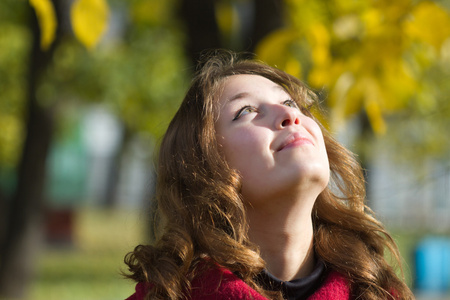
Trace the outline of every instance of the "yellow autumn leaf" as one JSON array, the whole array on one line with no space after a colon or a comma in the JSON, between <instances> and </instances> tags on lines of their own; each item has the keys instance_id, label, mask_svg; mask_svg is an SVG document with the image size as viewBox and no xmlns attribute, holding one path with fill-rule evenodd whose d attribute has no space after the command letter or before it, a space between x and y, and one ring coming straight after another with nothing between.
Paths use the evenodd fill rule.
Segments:
<instances>
[{"instance_id":1,"label":"yellow autumn leaf","mask_svg":"<svg viewBox=\"0 0 450 300\"><path fill-rule=\"evenodd\" d=\"M366 99L365 104L365 109L370 123L373 130L376 134L381 135L385 133L387 129L387 126L384 120L381 108L378 102L376 101L372 98L368 99Z\"/></svg>"},{"instance_id":2,"label":"yellow autumn leaf","mask_svg":"<svg viewBox=\"0 0 450 300\"><path fill-rule=\"evenodd\" d=\"M29 3L35 10L41 32L41 36L40 45L43 51L47 50L55 38L57 23L55 12L52 2L49 0L30 0Z\"/></svg>"},{"instance_id":3,"label":"yellow autumn leaf","mask_svg":"<svg viewBox=\"0 0 450 300\"><path fill-rule=\"evenodd\" d=\"M300 63L298 60L291 56L290 55L286 62L284 70L289 74L290 74L298 78L301 78L302 76L302 68Z\"/></svg>"},{"instance_id":4,"label":"yellow autumn leaf","mask_svg":"<svg viewBox=\"0 0 450 300\"><path fill-rule=\"evenodd\" d=\"M330 35L327 29L324 25L324 24L319 23L315 23L309 27L308 38L309 41L313 44L317 44L321 45L328 46L330 42Z\"/></svg>"},{"instance_id":5,"label":"yellow autumn leaf","mask_svg":"<svg viewBox=\"0 0 450 300\"><path fill-rule=\"evenodd\" d=\"M402 61L388 61L383 67L384 71L381 78L379 80L381 88L384 92L385 97L380 98L381 104L385 111L390 112L398 111L406 108L410 100L419 89L419 82L415 79Z\"/></svg>"},{"instance_id":6,"label":"yellow autumn leaf","mask_svg":"<svg viewBox=\"0 0 450 300\"><path fill-rule=\"evenodd\" d=\"M286 62L286 56L288 52L288 48L295 42L298 41L299 37L297 31L292 29L280 29L274 31L268 35L262 40L258 44L255 51L257 57L268 64L277 66L279 68L283 68L283 66Z\"/></svg>"},{"instance_id":7,"label":"yellow autumn leaf","mask_svg":"<svg viewBox=\"0 0 450 300\"><path fill-rule=\"evenodd\" d=\"M395 0L395 3L391 0L375 0L377 1L372 1L374 6L382 12L383 18L385 22L390 23L396 23L404 18L413 5L413 0Z\"/></svg>"},{"instance_id":8,"label":"yellow autumn leaf","mask_svg":"<svg viewBox=\"0 0 450 300\"><path fill-rule=\"evenodd\" d=\"M343 112L344 119L346 119L353 115L354 115L361 111L366 92L367 84L367 80L364 78L359 78L360 74L350 74L352 76L345 80L348 81L343 85L343 89L345 89L345 84L349 84L348 89L346 93L342 99L342 103L338 104L343 107L341 109ZM349 80L355 80L352 82ZM341 80L344 78L340 78Z\"/></svg>"},{"instance_id":9,"label":"yellow autumn leaf","mask_svg":"<svg viewBox=\"0 0 450 300\"><path fill-rule=\"evenodd\" d=\"M371 36L379 34L379 30L380 30L383 18L382 12L381 11L377 9L372 7L363 12L360 17L364 27L365 34Z\"/></svg>"},{"instance_id":10,"label":"yellow autumn leaf","mask_svg":"<svg viewBox=\"0 0 450 300\"><path fill-rule=\"evenodd\" d=\"M336 84L340 77L349 69L346 61L335 59L336 60L331 60L329 65L314 65L310 71L308 75L308 82L314 87L319 88L323 88L324 86L329 88Z\"/></svg>"},{"instance_id":11,"label":"yellow autumn leaf","mask_svg":"<svg viewBox=\"0 0 450 300\"><path fill-rule=\"evenodd\" d=\"M105 0L76 0L71 7L71 20L74 33L81 43L89 49L94 48L99 41L105 30L106 29L109 17L109 7Z\"/></svg>"},{"instance_id":12,"label":"yellow autumn leaf","mask_svg":"<svg viewBox=\"0 0 450 300\"><path fill-rule=\"evenodd\" d=\"M381 135L386 132L387 126L383 117L383 113L384 111L382 105L381 105L384 100L384 96L376 79L372 77L366 77L359 80L360 86L359 84L360 91L363 95L364 107L368 117L371 126L373 130L376 134Z\"/></svg>"},{"instance_id":13,"label":"yellow autumn leaf","mask_svg":"<svg viewBox=\"0 0 450 300\"><path fill-rule=\"evenodd\" d=\"M314 87L321 88L326 85L329 81L329 70L326 68L320 67L316 67L312 69L311 70L308 75L307 80L310 85Z\"/></svg>"},{"instance_id":14,"label":"yellow autumn leaf","mask_svg":"<svg viewBox=\"0 0 450 300\"><path fill-rule=\"evenodd\" d=\"M232 4L228 1L219 1L216 6L215 13L215 17L219 28L221 32L224 36L229 36L233 33L234 28L239 26L239 20L236 16L236 12Z\"/></svg>"},{"instance_id":15,"label":"yellow autumn leaf","mask_svg":"<svg viewBox=\"0 0 450 300\"><path fill-rule=\"evenodd\" d=\"M307 34L307 39L312 47L311 52L312 60L315 66L325 66L329 65L331 59L330 54L330 34L327 29L322 23L316 23L309 27Z\"/></svg>"},{"instance_id":16,"label":"yellow autumn leaf","mask_svg":"<svg viewBox=\"0 0 450 300\"><path fill-rule=\"evenodd\" d=\"M450 17L448 12L433 2L420 2L414 10L412 14L411 19L404 24L404 29L407 35L414 39L430 44L438 51L445 40L450 37Z\"/></svg>"}]
</instances>

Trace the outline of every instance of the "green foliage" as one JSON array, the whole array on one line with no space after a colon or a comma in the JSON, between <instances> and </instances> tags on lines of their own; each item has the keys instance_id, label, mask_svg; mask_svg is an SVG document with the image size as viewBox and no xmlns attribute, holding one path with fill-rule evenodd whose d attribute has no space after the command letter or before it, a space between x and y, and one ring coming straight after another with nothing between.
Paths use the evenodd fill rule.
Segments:
<instances>
[{"instance_id":1,"label":"green foliage","mask_svg":"<svg viewBox=\"0 0 450 300\"><path fill-rule=\"evenodd\" d=\"M75 212L74 235L74 246L70 248L47 248L41 253L37 267L36 279L31 287L28 299L41 300L63 299L67 300L90 299L124 299L134 293L134 283L121 277L120 272L126 270L126 266L123 262L124 255L128 252L132 251L135 246L143 242L144 231L141 213L133 211L119 210L110 211L102 210L81 210Z\"/></svg>"},{"instance_id":2,"label":"green foliage","mask_svg":"<svg viewBox=\"0 0 450 300\"><path fill-rule=\"evenodd\" d=\"M182 99L186 87L187 67L183 54L180 35L172 28L155 28L137 29L133 28L125 41L113 49L109 48L98 52L99 63L103 71L102 85L105 91L104 99L113 105L131 130L146 130L157 136L161 135Z\"/></svg>"},{"instance_id":3,"label":"green foliage","mask_svg":"<svg viewBox=\"0 0 450 300\"><path fill-rule=\"evenodd\" d=\"M58 116L64 117L64 110L71 110L78 106L93 102L105 104L117 114L131 131L148 131L156 137L161 135L181 100L187 84L187 66L183 53L183 39L177 23L173 18L174 1L159 2L161 1L135 0L125 4L119 1L110 1L112 13L121 16L113 25L121 28L117 34L112 33L103 39L94 51L89 51L71 34L64 35L56 46L51 63L39 81L36 96L40 105L44 107L57 109ZM12 168L16 165L23 137L24 116L23 110L27 89L28 58L31 45L31 36L28 28L27 1L1 1L0 6L0 14L5 16L0 23L1 34L0 39L0 87L2 91L2 99L0 105L0 166ZM19 12L14 19L7 10ZM148 9L158 6L157 13ZM83 13L77 17L83 19Z\"/></svg>"},{"instance_id":4,"label":"green foliage","mask_svg":"<svg viewBox=\"0 0 450 300\"><path fill-rule=\"evenodd\" d=\"M14 0L4 0L0 2L0 20L2 24L8 24L23 25L23 20L30 16L27 14L29 13L27 1L21 0L20 1Z\"/></svg>"},{"instance_id":5,"label":"green foliage","mask_svg":"<svg viewBox=\"0 0 450 300\"><path fill-rule=\"evenodd\" d=\"M332 108L330 122L336 128L342 121L365 110L374 131L380 133L388 131L400 135L407 131L406 120L427 119L427 127L435 131L433 135L420 135L411 140L412 145L422 145L423 151L444 152L446 138L442 137L448 116L446 86L450 75L443 70L449 69L449 26L448 1L435 2L402 0L398 1L299 1L287 0L287 26L269 35L258 45L257 52L260 58L308 81L315 89L325 88L328 105ZM106 104L122 118L130 131L147 130L157 137L161 135L179 103L187 84L187 65L183 52L183 36L175 14L178 1L134 0L126 2L110 0L108 9L115 23L120 29L118 34L107 33L94 51L87 51L74 36L65 35L55 50L53 61L39 83L37 95L40 105L58 107L59 111L73 108L73 103L100 102ZM2 96L0 117L0 165L12 167L16 165L23 136L23 106L26 90L27 57L30 46L30 34L27 27L29 7L26 1L1 1L0 72ZM216 12L223 32L230 31L234 13L229 1L222 1ZM78 19L83 20L88 17L80 12Z\"/></svg>"},{"instance_id":6,"label":"green foliage","mask_svg":"<svg viewBox=\"0 0 450 300\"><path fill-rule=\"evenodd\" d=\"M17 19L11 17L7 12L16 11L23 16L24 5L17 1L5 1L0 4L0 29L2 33L0 36L0 58L0 89L1 93L0 108L0 165L6 168L11 168L16 165L20 152L19 150L22 143L23 129L22 118L23 120L23 106L26 95L27 87L27 59L28 49L30 45L30 34L23 26L18 23Z\"/></svg>"},{"instance_id":7,"label":"green foliage","mask_svg":"<svg viewBox=\"0 0 450 300\"><path fill-rule=\"evenodd\" d=\"M443 157L448 166L448 154L450 150L448 135L450 124L450 86L448 83L450 79L450 72L447 64L435 65L427 70L423 76L435 84L423 91L421 97L417 97L409 103L407 108L400 112L388 118L388 122L391 124L389 134L379 138L387 145L390 145L394 151L392 152L397 160L408 165L414 165L417 164L419 169L423 167L423 164L426 158L439 157ZM423 97L427 97L427 99L420 99Z\"/></svg>"},{"instance_id":8,"label":"green foliage","mask_svg":"<svg viewBox=\"0 0 450 300\"><path fill-rule=\"evenodd\" d=\"M121 4L113 2L111 8L116 14L123 14L116 25L122 28L122 36L112 36L105 38L95 51L87 51L71 37L67 37L63 40L55 51L53 62L39 91L38 96L42 104L58 102L63 106L66 101L74 98L78 101L91 101L104 103L112 109L122 118L129 130L135 131L146 130L157 136L161 135L180 100L185 89L186 67L181 44L182 39L176 24L152 17L152 13L147 20L140 10L148 6L157 5L161 6L157 11L166 16L170 16L169 6L152 1L134 1L129 3L130 7L125 7Z\"/></svg>"},{"instance_id":9,"label":"green foliage","mask_svg":"<svg viewBox=\"0 0 450 300\"><path fill-rule=\"evenodd\" d=\"M177 17L175 11L177 8L179 1L177 0L168 0L164 1L154 0L128 0L130 11L130 17L132 21L137 27L142 29L146 27L163 26L173 27L178 22Z\"/></svg>"}]
</instances>

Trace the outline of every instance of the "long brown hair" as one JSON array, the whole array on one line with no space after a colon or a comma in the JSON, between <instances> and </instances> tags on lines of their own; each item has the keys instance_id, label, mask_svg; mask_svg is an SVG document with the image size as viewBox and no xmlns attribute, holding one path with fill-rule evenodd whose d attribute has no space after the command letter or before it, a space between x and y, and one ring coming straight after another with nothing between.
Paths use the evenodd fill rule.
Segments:
<instances>
[{"instance_id":1,"label":"long brown hair","mask_svg":"<svg viewBox=\"0 0 450 300\"><path fill-rule=\"evenodd\" d=\"M191 279L199 272L199 266L206 264L218 264L232 271L253 288L267 297L281 298L281 293L274 294L263 290L254 280L255 276L263 270L264 264L257 247L249 241L245 209L240 194L240 179L236 171L231 169L221 154L215 136L215 122L218 113L217 100L225 79L229 76L240 74L253 74L265 77L283 87L300 106L308 108L318 103L315 94L295 77L259 62L248 60L239 60L235 54L227 51L220 51L210 55L201 65L178 111L172 120L162 141L158 160L157 205L157 239L153 245L140 245L132 252L127 255L125 261L130 271L129 277L138 282L150 282L153 287L149 292L147 299L179 299L189 292ZM391 299L393 294L402 299L413 299L412 294L404 282L397 277L394 269L385 259L385 249L389 250L396 264L400 265L400 256L393 240L364 204L365 186L361 168L352 154L331 137L326 129L322 127L330 164L331 178L328 187L319 195L313 208L314 244L316 255L322 259L329 269L337 270L349 279L353 295L359 299Z\"/></svg>"}]
</instances>

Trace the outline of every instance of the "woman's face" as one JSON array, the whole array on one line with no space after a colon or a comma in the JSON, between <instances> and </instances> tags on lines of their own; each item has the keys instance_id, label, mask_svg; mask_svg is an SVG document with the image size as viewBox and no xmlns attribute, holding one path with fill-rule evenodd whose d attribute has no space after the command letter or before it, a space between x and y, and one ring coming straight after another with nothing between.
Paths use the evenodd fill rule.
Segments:
<instances>
[{"instance_id":1,"label":"woman's face","mask_svg":"<svg viewBox=\"0 0 450 300\"><path fill-rule=\"evenodd\" d=\"M321 129L315 121L303 114L301 110L283 88L266 78L258 75L234 75L227 78L224 83L224 89L219 98L219 115L216 125L216 133L222 152L230 166L238 171L242 177L242 195L245 201L250 203L254 206L278 196L297 195L296 193L314 193L318 195L328 185L329 175L329 165L325 146Z\"/></svg>"}]
</instances>

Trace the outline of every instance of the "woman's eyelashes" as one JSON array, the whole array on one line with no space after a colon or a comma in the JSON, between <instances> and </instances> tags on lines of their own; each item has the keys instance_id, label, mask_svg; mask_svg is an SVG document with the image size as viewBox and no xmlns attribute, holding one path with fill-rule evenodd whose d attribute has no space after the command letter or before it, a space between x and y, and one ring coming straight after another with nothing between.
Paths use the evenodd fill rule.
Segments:
<instances>
[{"instance_id":1,"label":"woman's eyelashes","mask_svg":"<svg viewBox=\"0 0 450 300\"><path fill-rule=\"evenodd\" d=\"M256 112L258 112L258 110L255 106L249 105L244 105L238 110L233 119L233 121L234 121L245 115L249 113ZM282 102L283 105L294 108L300 110L300 108L297 103L293 100L291 99L289 99Z\"/></svg>"},{"instance_id":2,"label":"woman's eyelashes","mask_svg":"<svg viewBox=\"0 0 450 300\"><path fill-rule=\"evenodd\" d=\"M257 109L253 106L249 105L245 105L239 109L235 115L233 119L233 121L234 121L240 118L240 117L249 113L257 111Z\"/></svg>"},{"instance_id":3,"label":"woman's eyelashes","mask_svg":"<svg viewBox=\"0 0 450 300\"><path fill-rule=\"evenodd\" d=\"M284 100L283 104L290 107L297 109L304 115L309 116L310 114L310 110L313 104L305 106L304 105L300 105L295 101L291 99L289 99L285 101Z\"/></svg>"},{"instance_id":4,"label":"woman's eyelashes","mask_svg":"<svg viewBox=\"0 0 450 300\"><path fill-rule=\"evenodd\" d=\"M283 103L284 105L295 108L300 109L298 105L294 100L290 99L286 100Z\"/></svg>"}]
</instances>

